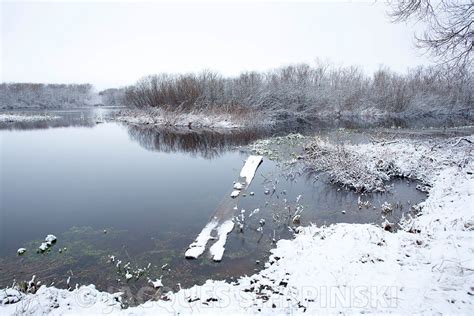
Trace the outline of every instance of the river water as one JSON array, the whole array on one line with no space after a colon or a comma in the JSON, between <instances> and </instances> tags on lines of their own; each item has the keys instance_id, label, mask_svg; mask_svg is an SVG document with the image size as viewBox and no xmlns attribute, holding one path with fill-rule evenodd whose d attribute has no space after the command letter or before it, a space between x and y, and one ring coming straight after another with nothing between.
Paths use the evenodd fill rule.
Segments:
<instances>
[{"instance_id":1,"label":"river water","mask_svg":"<svg viewBox=\"0 0 474 316\"><path fill-rule=\"evenodd\" d=\"M261 269L275 240L292 237L293 224L286 214L298 207L303 207L301 224L364 223L382 223L381 204L400 202L405 207L389 215L395 221L414 204L424 199L426 195L414 189L416 184L402 180L394 181L390 193L363 196L373 207L359 209L357 204L358 194L341 189L324 179L294 172L265 157L248 191L255 193L241 198L235 216L245 210L245 226L243 230L235 229L230 233L222 262L212 262L206 253L197 260L185 260L184 253L224 199L228 199L232 187L249 152L245 146L254 140L269 134L254 132L227 133L133 127L115 123L101 123L106 111L100 110L94 113L79 111L56 112L62 118L48 122L0 124L1 160L0 287L10 286L13 281L30 280L33 274L44 284L53 284L64 288L93 283L100 289L114 292L127 287L133 292L148 284L147 279L161 278L166 288L176 290L179 284L184 287L202 283L207 279L231 279ZM37 249L47 234L54 234L59 240L45 253L37 253ZM126 280L125 273L144 269L143 275ZM21 246L28 251L22 257L15 254ZM266 220L263 230L259 230L261 218ZM122 260L121 269L116 268L118 260ZM261 211L249 216L257 208ZM273 194L264 194L269 188Z\"/></svg>"}]
</instances>

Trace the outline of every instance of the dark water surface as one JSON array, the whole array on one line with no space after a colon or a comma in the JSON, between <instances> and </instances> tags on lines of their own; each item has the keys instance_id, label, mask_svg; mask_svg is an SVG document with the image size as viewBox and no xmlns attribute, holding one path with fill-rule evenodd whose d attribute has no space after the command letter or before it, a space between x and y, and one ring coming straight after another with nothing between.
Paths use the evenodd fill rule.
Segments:
<instances>
[{"instance_id":1,"label":"dark water surface","mask_svg":"<svg viewBox=\"0 0 474 316\"><path fill-rule=\"evenodd\" d=\"M97 115L69 114L74 124L64 124L33 126L25 124L0 130L1 154L0 271L0 287L10 286L14 280L29 280L34 273L43 284L53 283L60 287L67 287L66 280L70 277L70 285L95 283L102 290L117 291L125 285L135 291L147 283L147 278L162 278L164 285L176 289L176 284L190 286L210 278L223 279L252 273L264 264L256 265L256 260L264 261L273 245L272 239L291 238L292 219L287 215L299 207L303 208L301 224L362 223L380 223L382 219L380 207L383 202L401 203L403 207L388 217L395 221L414 204L426 197L415 189L415 184L400 180L393 182L391 193L363 196L363 200L369 200L372 207L359 209L357 205L358 194L340 189L324 180L302 175L288 177L292 172L267 159L260 166L248 191L256 192L240 199L237 215L244 209L245 225L243 233L236 229L230 233L222 263L213 263L206 254L197 260L186 260L183 255L187 247L206 224L221 201L228 196L248 154L242 146L260 137L258 132L220 133L213 131L202 132L131 127L114 123L97 124ZM35 252L47 234L55 234L59 239L49 252L41 254ZM125 271L136 271L145 269L144 275L125 281ZM117 259L130 264L128 268L116 269ZM17 257L16 252L19 247L28 248L25 255ZM260 219L267 221L262 232L258 231ZM250 212L257 208L261 210L249 218ZM109 262L109 255L117 257L114 263ZM268 189L274 194L264 194Z\"/></svg>"}]
</instances>

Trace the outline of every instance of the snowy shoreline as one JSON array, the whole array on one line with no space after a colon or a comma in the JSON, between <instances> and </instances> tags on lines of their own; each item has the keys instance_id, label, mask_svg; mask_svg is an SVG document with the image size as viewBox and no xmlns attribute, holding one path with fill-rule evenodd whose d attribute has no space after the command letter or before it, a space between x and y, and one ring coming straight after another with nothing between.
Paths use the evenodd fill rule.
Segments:
<instances>
[{"instance_id":1,"label":"snowy shoreline","mask_svg":"<svg viewBox=\"0 0 474 316\"><path fill-rule=\"evenodd\" d=\"M46 121L58 119L59 119L59 116L52 115L48 114L23 114L25 113L18 114L0 113L0 122L12 123L17 122L25 122Z\"/></svg>"},{"instance_id":2,"label":"snowy shoreline","mask_svg":"<svg viewBox=\"0 0 474 316\"><path fill-rule=\"evenodd\" d=\"M247 115L238 115L230 113L223 113L201 112L197 111L188 113L167 111L159 109L137 110L128 109L122 111L115 116L113 120L119 122L123 122L129 124L144 125L165 126L182 128L197 129L208 128L213 129L230 130L241 129L250 127L271 125L273 123L262 120L257 123L255 117L251 117Z\"/></svg>"},{"instance_id":3,"label":"snowy shoreline","mask_svg":"<svg viewBox=\"0 0 474 316\"><path fill-rule=\"evenodd\" d=\"M251 112L243 114L205 112L197 111L188 113L178 112L172 112L156 109L139 110L135 109L125 109L116 114L110 121L134 125L139 127L174 128L185 131L213 131L223 133L231 133L235 131L267 131L291 133L305 125L320 130L342 128L367 130L371 128L384 128L392 130L396 129L402 131L406 129L437 131L444 133L448 130L455 131L474 128L472 115L445 116L443 120L438 120L441 115L436 119L430 115L426 116L422 114L414 119L405 115L399 115L379 113L342 113L338 115L331 113L321 113L314 115L296 114L288 117L280 118L275 113L263 112ZM452 126L451 120L459 119L459 126Z\"/></svg>"},{"instance_id":4,"label":"snowy shoreline","mask_svg":"<svg viewBox=\"0 0 474 316\"><path fill-rule=\"evenodd\" d=\"M235 283L208 280L204 285L181 290L176 293L163 293L161 301L150 301L136 307L121 310L120 295L97 291L94 286L83 286L71 291L42 286L35 294L23 294L13 289L0 290L0 314L11 314L24 312L36 314L93 313L133 314L184 313L218 314L227 313L336 313L455 313L470 314L474 309L474 211L474 165L472 153L474 136L438 140L357 145L353 149L365 159L368 167L382 157L395 164L397 170L431 186L428 199L418 205L420 212L417 217L406 217L400 224L400 229L394 234L379 226L368 224L337 224L326 227L311 226L301 227L293 240L280 240L262 271L252 276L239 278Z\"/></svg>"}]
</instances>

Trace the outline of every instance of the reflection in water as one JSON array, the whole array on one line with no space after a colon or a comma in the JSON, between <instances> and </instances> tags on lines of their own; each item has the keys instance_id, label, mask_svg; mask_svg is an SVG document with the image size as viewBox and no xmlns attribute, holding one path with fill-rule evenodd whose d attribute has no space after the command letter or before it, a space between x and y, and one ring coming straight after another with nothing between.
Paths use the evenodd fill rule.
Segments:
<instances>
[{"instance_id":1,"label":"reflection in water","mask_svg":"<svg viewBox=\"0 0 474 316\"><path fill-rule=\"evenodd\" d=\"M220 197L226 196L246 156L231 150L237 146L243 146L261 137L292 132L310 133L326 129L325 134L331 133L333 127L368 127L330 119L304 124L296 121L274 129L218 132L213 130L161 129L155 127L121 126L117 124L101 124L94 128L55 129L48 132L0 132L2 139L2 226L0 230L0 288L10 285L15 280L29 280L34 273L43 283L65 288L68 278L72 275L71 284L96 284L100 289L116 292L126 285L135 293L148 284L146 277L127 282L108 259L110 254L137 267L145 267L152 263L149 273L150 278L163 277L164 285L174 287L178 282L185 288L209 279L222 279L254 272L256 260L264 261L274 244L272 239L287 238L292 235L288 228L293 223L287 205L294 211L297 198L304 207L300 225L340 223L381 223L381 204L403 202L403 209L398 209L387 218L394 223L415 204L426 197L415 189L416 184L396 180L390 194L372 194L363 197L364 201L370 201L372 208L358 208L356 192L342 190L321 178L305 178L304 174L287 178L288 171L267 159L259 168L249 190L255 193L239 199L239 214L246 214L244 233L236 229L229 235L223 264L217 264L205 257L190 262L184 258L185 251L219 205ZM107 122L107 114L97 110L82 111L54 111L62 118L50 121L3 124L0 129L29 129L68 126L94 126L103 119ZM47 233L54 233L59 239L51 253L36 255L35 251ZM29 250L25 256L17 256L15 250L24 246ZM266 221L263 233L259 231L261 218ZM275 185L275 194L264 193ZM67 247L67 252L58 253L58 247ZM149 150L141 150L134 142ZM161 269L166 264L169 270ZM170 153L165 155L154 151Z\"/></svg>"},{"instance_id":2,"label":"reflection in water","mask_svg":"<svg viewBox=\"0 0 474 316\"><path fill-rule=\"evenodd\" d=\"M214 158L238 146L244 146L258 139L275 135L286 135L290 133L299 133L311 135L316 133L329 136L332 132L337 132L338 128L357 129L370 131L375 128L393 127L416 128L436 125L431 118L416 119L409 122L398 118L374 119L370 121L357 120L353 118L339 118L323 120L319 118L315 118L310 121L296 120L289 120L267 128L257 128L241 130L197 130L182 128L129 125L128 132L132 140L136 141L143 147L149 150L170 153L182 152L209 159ZM469 122L458 117L437 118L442 123L438 126L453 126ZM351 135L351 140L357 142L356 135ZM440 130L441 134L447 133ZM422 133L428 133L428 130Z\"/></svg>"},{"instance_id":3,"label":"reflection in water","mask_svg":"<svg viewBox=\"0 0 474 316\"><path fill-rule=\"evenodd\" d=\"M341 128L352 129L360 129L393 128L391 127L415 129L434 128L448 128L471 125L474 121L474 117L468 114L466 115L430 115L406 117L386 116L367 116L363 117L357 116L345 116L317 117L319 116L301 118L299 117L290 117L278 124L277 130L286 132L290 131L304 133L302 134L324 130Z\"/></svg>"},{"instance_id":4,"label":"reflection in water","mask_svg":"<svg viewBox=\"0 0 474 316\"><path fill-rule=\"evenodd\" d=\"M200 130L198 131L189 129L163 128L135 126L128 126L128 132L132 140L136 141L143 147L149 150L158 151L168 153L180 152L189 153L193 156L198 156L209 159L217 157L221 154L237 146L241 146L246 145L255 140L262 137L266 134L264 130L238 130L220 132L213 130Z\"/></svg>"},{"instance_id":5,"label":"reflection in water","mask_svg":"<svg viewBox=\"0 0 474 316\"><path fill-rule=\"evenodd\" d=\"M446 128L473 125L474 117L469 114L464 115L429 115L414 117L394 117L372 116L366 117L352 116L334 116L322 118L317 116L300 117L297 115L286 117L271 126L261 127L243 131L239 130L226 131L206 130L196 130L180 128L149 126L130 126L129 134L145 148L156 151L173 152L181 151L210 158L233 147L245 145L259 138L275 135L280 136L290 133L300 133L306 135L344 128L370 131L374 129L392 128L411 129L419 129L425 133L429 130L433 132L432 128L438 129L443 135ZM36 121L12 122L0 121L0 130L21 130L44 129L59 127L93 127L100 123L112 120L121 107L99 107L97 108L83 108L67 110L25 110L0 112L8 114L23 115L49 115L57 117L57 119ZM199 154L200 149L205 150Z\"/></svg>"},{"instance_id":6,"label":"reflection in water","mask_svg":"<svg viewBox=\"0 0 474 316\"><path fill-rule=\"evenodd\" d=\"M37 111L33 110L17 111L9 111L3 113L28 116L33 115L42 115L46 114L56 118L48 120L16 121L12 122L4 121L0 121L0 130L24 130L43 129L63 127L92 127L99 123L100 123L107 119L118 110L114 108L84 108L84 109L49 111Z\"/></svg>"},{"instance_id":7,"label":"reflection in water","mask_svg":"<svg viewBox=\"0 0 474 316\"><path fill-rule=\"evenodd\" d=\"M219 132L130 127L113 124L101 124L93 128L52 129L48 131L0 131L2 142L2 226L0 230L0 288L11 285L14 280L30 280L33 274L46 285L54 281L56 286L66 288L69 276L72 284L96 284L100 290L120 291L122 286L130 287L133 295L148 284L146 277L127 281L114 264L108 262L110 254L125 263L130 262L133 269L146 267L151 263L147 278L163 278L164 285L174 287L178 282L185 288L209 279L224 279L252 273L263 265L255 266L256 259L264 262L276 239L292 237L288 227L293 224L290 209L294 211L297 198L304 209L300 225L344 222L361 223L379 223L381 219L380 207L383 202L394 203L404 201L404 211L425 197L403 181L395 184L391 194L364 196L376 208L358 209L358 195L350 191L341 190L321 179L298 177L286 177L289 171L267 159L259 168L248 190L255 193L240 197L236 215L245 214L245 226L243 232L236 229L229 235L222 264L216 264L204 256L197 260L189 261L184 258L185 251L213 214L221 198L228 194L247 154L232 151L232 147L245 144L272 131ZM36 250L48 233L56 235L59 239L50 253L37 254ZM17 256L16 251L20 246L29 249L24 256ZM263 231L258 231L262 218L266 223ZM267 189L274 187L276 192L266 195ZM65 252L58 252L59 247L68 248ZM393 213L394 218L399 218L402 213ZM136 142L149 149L144 151ZM216 157L212 161L202 158Z\"/></svg>"}]
</instances>

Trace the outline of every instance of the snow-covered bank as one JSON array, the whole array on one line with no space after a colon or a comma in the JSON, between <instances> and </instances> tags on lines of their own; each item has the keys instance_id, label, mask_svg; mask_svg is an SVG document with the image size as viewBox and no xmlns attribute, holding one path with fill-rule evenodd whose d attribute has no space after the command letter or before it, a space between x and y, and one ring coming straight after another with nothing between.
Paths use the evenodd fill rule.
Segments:
<instances>
[{"instance_id":1,"label":"snow-covered bank","mask_svg":"<svg viewBox=\"0 0 474 316\"><path fill-rule=\"evenodd\" d=\"M464 165L463 159L472 148L473 139L464 137L448 140L425 141L400 139L363 144L352 145L348 144L334 144L315 136L305 147L305 153L303 157L308 167L316 171L326 171L333 182L360 191L385 191L385 182L395 177L403 177L419 180L429 186L434 174L438 172L441 165ZM464 143L458 146L460 142Z\"/></svg>"},{"instance_id":2,"label":"snow-covered bank","mask_svg":"<svg viewBox=\"0 0 474 316\"><path fill-rule=\"evenodd\" d=\"M11 114L6 113L4 114L0 114L0 122L8 122L6 123L15 122L26 122L43 121L54 120L60 118L57 116L55 116L47 114Z\"/></svg>"},{"instance_id":3,"label":"snow-covered bank","mask_svg":"<svg viewBox=\"0 0 474 316\"><path fill-rule=\"evenodd\" d=\"M313 226L300 228L294 240L280 240L266 264L266 269L255 275L241 278L235 283L220 281L208 281L205 285L166 294L166 300L151 302L121 311L118 296L98 291L91 287L82 287L71 292L54 288L41 287L36 294L26 294L19 303L0 306L0 313L11 314L24 311L36 314L48 313L57 314L72 312L128 314L189 313L213 314L262 312L267 314L304 312L309 313L365 312L372 313L423 313L432 314L437 312L471 314L474 307L474 273L473 244L474 215L472 209L474 202L474 167L472 152L472 136L464 140L459 138L444 140L411 142L403 140L393 143L362 145L359 149L368 160L362 162L368 164L388 155L399 171L418 171L411 176L421 179L431 186L428 199L420 205L421 211L416 218L407 218L397 233L391 233L378 226L366 224L339 224L326 227ZM0 289L0 304L4 301ZM15 294L9 289L9 298Z\"/></svg>"},{"instance_id":4,"label":"snow-covered bank","mask_svg":"<svg viewBox=\"0 0 474 316\"><path fill-rule=\"evenodd\" d=\"M240 129L246 127L257 125L257 123L252 123L256 117L237 115L226 113L202 112L198 111L192 112L166 111L158 109L150 109L148 110L125 110L120 112L115 118L116 121L139 125L171 126L174 127L183 127L195 129L205 128L218 129ZM259 121L258 125L262 125L266 123Z\"/></svg>"}]
</instances>

